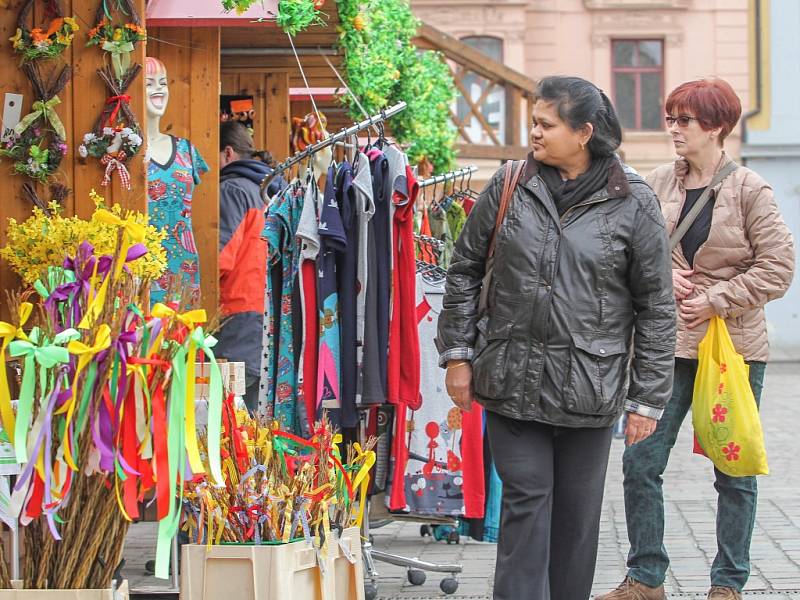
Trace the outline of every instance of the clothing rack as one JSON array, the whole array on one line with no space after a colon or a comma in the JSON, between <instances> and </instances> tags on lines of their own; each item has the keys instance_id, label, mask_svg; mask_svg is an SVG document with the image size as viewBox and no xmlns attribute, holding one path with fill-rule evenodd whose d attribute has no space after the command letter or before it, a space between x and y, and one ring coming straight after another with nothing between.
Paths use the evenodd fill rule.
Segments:
<instances>
[{"instance_id":1,"label":"clothing rack","mask_svg":"<svg viewBox=\"0 0 800 600\"><path fill-rule=\"evenodd\" d=\"M277 165L271 174L267 175L261 183L262 195L274 177L323 149L382 122L404 110L407 106L407 102L401 101L396 104L352 126L342 130L296 153L285 161Z\"/></svg>"},{"instance_id":2,"label":"clothing rack","mask_svg":"<svg viewBox=\"0 0 800 600\"><path fill-rule=\"evenodd\" d=\"M439 175L437 175L419 182L419 188L429 187L427 186L435 185L467 176L476 172L480 169L474 165L470 165L454 171Z\"/></svg>"}]
</instances>

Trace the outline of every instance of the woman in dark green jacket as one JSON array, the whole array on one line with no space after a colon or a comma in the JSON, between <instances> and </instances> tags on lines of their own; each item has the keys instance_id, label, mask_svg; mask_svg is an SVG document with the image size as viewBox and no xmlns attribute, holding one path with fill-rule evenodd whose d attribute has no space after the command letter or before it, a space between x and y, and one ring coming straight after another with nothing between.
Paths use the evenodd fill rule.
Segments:
<instances>
[{"instance_id":1,"label":"woman in dark green jacket","mask_svg":"<svg viewBox=\"0 0 800 600\"><path fill-rule=\"evenodd\" d=\"M495 238L494 268L483 313L478 308L506 170L498 171L474 207L455 249L448 277L437 342L450 396L458 407L469 411L474 397L487 409L488 435L497 469L505 486L494 595L496 600L585 600L590 594L595 562L603 488L612 427L623 410L628 411L627 443L637 443L652 433L671 393L675 336L675 315L669 247L658 200L641 177L625 170L615 153L621 141L621 128L609 99L592 83L572 76L542 79L536 91L531 137L533 146Z\"/></svg>"}]
</instances>

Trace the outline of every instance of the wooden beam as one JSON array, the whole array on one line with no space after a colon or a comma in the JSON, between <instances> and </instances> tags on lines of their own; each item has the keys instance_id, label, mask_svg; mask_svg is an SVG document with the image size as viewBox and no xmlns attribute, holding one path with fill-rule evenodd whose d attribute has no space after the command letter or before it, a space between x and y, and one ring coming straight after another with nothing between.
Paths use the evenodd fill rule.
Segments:
<instances>
[{"instance_id":1,"label":"wooden beam","mask_svg":"<svg viewBox=\"0 0 800 600\"><path fill-rule=\"evenodd\" d=\"M536 81L490 58L483 53L469 46L463 42L423 22L417 32L417 38L431 47L440 51L448 58L488 79L505 83L510 83L526 93L531 93L536 85Z\"/></svg>"},{"instance_id":2,"label":"wooden beam","mask_svg":"<svg viewBox=\"0 0 800 600\"><path fill-rule=\"evenodd\" d=\"M524 159L527 155L529 150L526 146L504 145L496 146L488 145L466 144L457 144L457 150L459 158L464 159L510 160L519 160Z\"/></svg>"},{"instance_id":3,"label":"wooden beam","mask_svg":"<svg viewBox=\"0 0 800 600\"><path fill-rule=\"evenodd\" d=\"M266 149L279 161L289 156L289 141L291 133L291 123L289 91L289 78L287 73L274 73L265 75L266 111Z\"/></svg>"},{"instance_id":4,"label":"wooden beam","mask_svg":"<svg viewBox=\"0 0 800 600\"><path fill-rule=\"evenodd\" d=\"M520 133L522 109L521 105L523 101L522 95L519 90L512 86L507 86L505 90L506 105L505 110L505 135L504 143L510 145L517 145L522 142Z\"/></svg>"}]
</instances>

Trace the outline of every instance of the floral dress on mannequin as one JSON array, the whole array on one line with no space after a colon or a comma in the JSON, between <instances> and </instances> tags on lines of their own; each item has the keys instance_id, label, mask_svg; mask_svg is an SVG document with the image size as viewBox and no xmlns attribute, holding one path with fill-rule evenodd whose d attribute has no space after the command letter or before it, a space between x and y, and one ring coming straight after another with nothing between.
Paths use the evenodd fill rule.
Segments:
<instances>
[{"instance_id":1,"label":"floral dress on mannequin","mask_svg":"<svg viewBox=\"0 0 800 600\"><path fill-rule=\"evenodd\" d=\"M151 224L165 231L167 236L163 243L167 256L167 272L151 287L151 303L165 302L170 280L178 279L191 289L191 300L193 304L200 300L200 283L199 260L192 227L192 199L194 187L200 183L200 177L210 169L195 147L186 139L171 136L173 149L171 157L166 164L161 164L151 158L148 164L148 210Z\"/></svg>"}]
</instances>

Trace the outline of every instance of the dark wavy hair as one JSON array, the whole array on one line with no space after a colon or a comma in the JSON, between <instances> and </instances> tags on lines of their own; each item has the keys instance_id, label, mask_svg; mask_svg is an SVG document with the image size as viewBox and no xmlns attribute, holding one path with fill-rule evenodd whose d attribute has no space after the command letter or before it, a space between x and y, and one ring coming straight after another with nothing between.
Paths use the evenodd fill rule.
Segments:
<instances>
[{"instance_id":1,"label":"dark wavy hair","mask_svg":"<svg viewBox=\"0 0 800 600\"><path fill-rule=\"evenodd\" d=\"M540 80L534 93L534 99L553 103L561 119L567 123L574 131L589 123L593 125L593 134L587 146L592 157L612 157L622 142L622 129L615 111L608 96L592 83L582 78L569 76L551 76Z\"/></svg>"},{"instance_id":2,"label":"dark wavy hair","mask_svg":"<svg viewBox=\"0 0 800 600\"><path fill-rule=\"evenodd\" d=\"M252 137L246 127L241 123L237 121L225 121L220 124L220 139L219 137L220 152L229 146L238 154L243 158L247 159L251 158L255 150Z\"/></svg>"}]
</instances>

